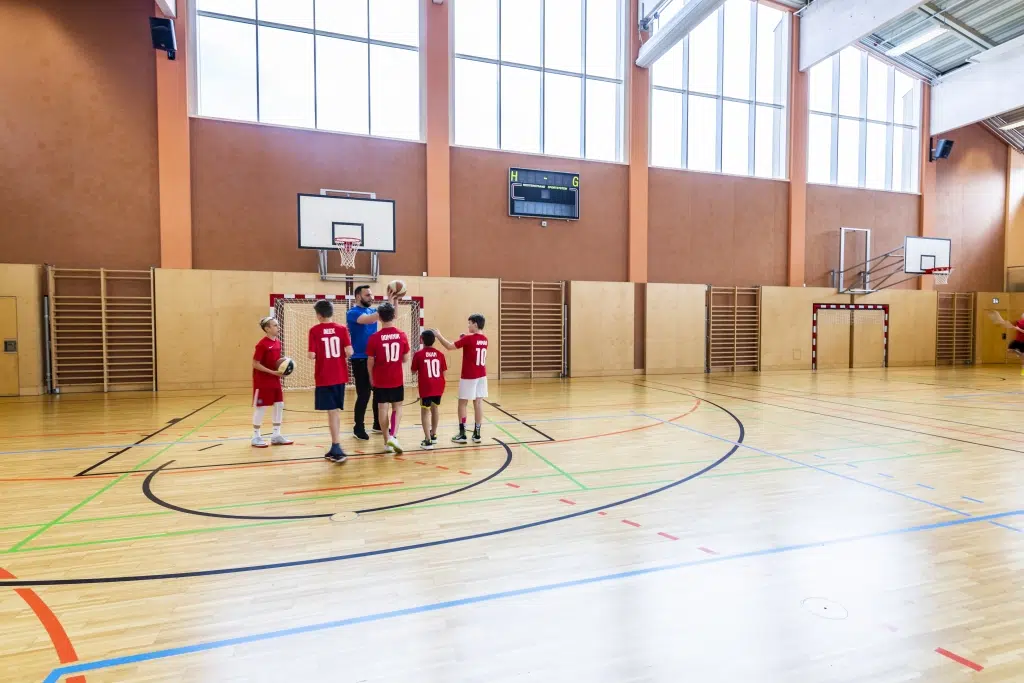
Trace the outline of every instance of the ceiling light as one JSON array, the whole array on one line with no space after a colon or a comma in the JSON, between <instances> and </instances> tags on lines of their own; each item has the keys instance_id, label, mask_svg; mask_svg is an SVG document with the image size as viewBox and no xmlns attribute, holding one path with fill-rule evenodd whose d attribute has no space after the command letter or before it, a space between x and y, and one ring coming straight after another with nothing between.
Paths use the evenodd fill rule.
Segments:
<instances>
[{"instance_id":1,"label":"ceiling light","mask_svg":"<svg viewBox=\"0 0 1024 683\"><path fill-rule=\"evenodd\" d=\"M932 29L913 38L897 45L887 51L886 56L893 57L899 56L916 49L933 40L945 34L948 30L943 26L937 26Z\"/></svg>"},{"instance_id":2,"label":"ceiling light","mask_svg":"<svg viewBox=\"0 0 1024 683\"><path fill-rule=\"evenodd\" d=\"M1024 118L1016 122L1008 124L1000 127L1000 130L1005 131L1014 130L1012 129L1020 128L1024 127Z\"/></svg>"}]
</instances>

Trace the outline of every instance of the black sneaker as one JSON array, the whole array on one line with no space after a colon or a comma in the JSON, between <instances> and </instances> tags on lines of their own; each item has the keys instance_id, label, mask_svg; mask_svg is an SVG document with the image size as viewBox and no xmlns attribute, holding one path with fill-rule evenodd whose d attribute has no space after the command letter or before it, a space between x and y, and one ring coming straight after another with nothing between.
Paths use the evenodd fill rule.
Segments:
<instances>
[{"instance_id":1,"label":"black sneaker","mask_svg":"<svg viewBox=\"0 0 1024 683\"><path fill-rule=\"evenodd\" d=\"M338 453L328 453L328 460L336 464L341 464L347 461L348 457L345 453L342 452Z\"/></svg>"},{"instance_id":2,"label":"black sneaker","mask_svg":"<svg viewBox=\"0 0 1024 683\"><path fill-rule=\"evenodd\" d=\"M432 450L434 447L433 442L429 439L425 439L421 442L420 447L424 450Z\"/></svg>"},{"instance_id":3,"label":"black sneaker","mask_svg":"<svg viewBox=\"0 0 1024 683\"><path fill-rule=\"evenodd\" d=\"M458 444L464 444L468 443L467 436L464 431L460 431L458 434L451 439L452 442Z\"/></svg>"},{"instance_id":4,"label":"black sneaker","mask_svg":"<svg viewBox=\"0 0 1024 683\"><path fill-rule=\"evenodd\" d=\"M477 444L482 443L482 439L481 434L479 431L474 431L472 435L472 441Z\"/></svg>"},{"instance_id":5,"label":"black sneaker","mask_svg":"<svg viewBox=\"0 0 1024 683\"><path fill-rule=\"evenodd\" d=\"M353 433L354 437L360 440L368 441L370 438L364 428L354 428Z\"/></svg>"},{"instance_id":6,"label":"black sneaker","mask_svg":"<svg viewBox=\"0 0 1024 683\"><path fill-rule=\"evenodd\" d=\"M379 425L375 425L371 427L371 432L375 434L379 434L383 432Z\"/></svg>"},{"instance_id":7,"label":"black sneaker","mask_svg":"<svg viewBox=\"0 0 1024 683\"><path fill-rule=\"evenodd\" d=\"M323 456L325 460L332 460L332 459L334 455L332 452L328 451Z\"/></svg>"},{"instance_id":8,"label":"black sneaker","mask_svg":"<svg viewBox=\"0 0 1024 683\"><path fill-rule=\"evenodd\" d=\"M430 441L432 445L436 445L438 443L438 439L435 433L430 436Z\"/></svg>"}]
</instances>

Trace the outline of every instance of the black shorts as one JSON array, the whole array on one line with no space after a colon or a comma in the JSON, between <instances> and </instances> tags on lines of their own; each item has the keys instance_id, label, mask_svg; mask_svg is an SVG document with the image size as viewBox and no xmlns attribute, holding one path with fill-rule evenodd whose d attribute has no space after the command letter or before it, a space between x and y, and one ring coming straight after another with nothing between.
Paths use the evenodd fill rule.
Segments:
<instances>
[{"instance_id":1,"label":"black shorts","mask_svg":"<svg viewBox=\"0 0 1024 683\"><path fill-rule=\"evenodd\" d=\"M1024 354L1024 342L1020 341L1014 340L1007 346L1010 351L1016 351Z\"/></svg>"},{"instance_id":2,"label":"black shorts","mask_svg":"<svg viewBox=\"0 0 1024 683\"><path fill-rule=\"evenodd\" d=\"M440 396L430 396L428 397L422 397L420 401L423 408L428 408L433 405L440 406L442 397Z\"/></svg>"},{"instance_id":3,"label":"black shorts","mask_svg":"<svg viewBox=\"0 0 1024 683\"><path fill-rule=\"evenodd\" d=\"M345 385L333 385L331 386L319 386L315 388L315 409L319 411L340 410L344 410L345 396Z\"/></svg>"},{"instance_id":4,"label":"black shorts","mask_svg":"<svg viewBox=\"0 0 1024 683\"><path fill-rule=\"evenodd\" d=\"M377 404L384 403L404 403L404 386L390 388L374 388L374 399Z\"/></svg>"}]
</instances>

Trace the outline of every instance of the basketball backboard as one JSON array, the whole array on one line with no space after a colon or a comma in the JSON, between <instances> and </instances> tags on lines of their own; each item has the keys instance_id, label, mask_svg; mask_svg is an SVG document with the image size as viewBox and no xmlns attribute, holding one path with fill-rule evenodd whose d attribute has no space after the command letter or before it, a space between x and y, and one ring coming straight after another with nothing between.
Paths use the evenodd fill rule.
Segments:
<instances>
[{"instance_id":1,"label":"basketball backboard","mask_svg":"<svg viewBox=\"0 0 1024 683\"><path fill-rule=\"evenodd\" d=\"M906 236L904 246L904 272L908 274L925 274L928 269L950 267L950 260L951 240L946 238L938 238Z\"/></svg>"},{"instance_id":2,"label":"basketball backboard","mask_svg":"<svg viewBox=\"0 0 1024 683\"><path fill-rule=\"evenodd\" d=\"M396 251L395 226L395 201L372 198L331 196L320 194L299 194L297 195L298 211L298 248L324 251L335 249L335 237L355 237L361 240L360 251L392 253Z\"/></svg>"}]
</instances>

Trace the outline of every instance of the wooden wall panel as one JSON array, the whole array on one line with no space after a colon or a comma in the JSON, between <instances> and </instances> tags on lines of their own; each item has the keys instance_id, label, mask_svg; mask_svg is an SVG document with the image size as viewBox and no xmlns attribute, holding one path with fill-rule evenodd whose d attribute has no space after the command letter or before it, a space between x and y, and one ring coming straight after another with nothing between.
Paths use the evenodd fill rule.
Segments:
<instances>
[{"instance_id":1,"label":"wooden wall panel","mask_svg":"<svg viewBox=\"0 0 1024 683\"><path fill-rule=\"evenodd\" d=\"M245 123L192 118L191 132L194 262L195 268L317 273L316 251L297 249L297 192L317 194L321 188L376 192L379 199L395 199L397 253L381 255L382 270L419 274L426 270L426 166L424 145L420 143ZM368 272L368 256L358 257L357 272ZM332 268L339 268L336 256L331 257Z\"/></svg>"},{"instance_id":2,"label":"wooden wall panel","mask_svg":"<svg viewBox=\"0 0 1024 683\"><path fill-rule=\"evenodd\" d=\"M1007 208L1006 225L1006 267L1019 267L1024 266L1024 154L1012 149L1009 152L1007 173L1006 204Z\"/></svg>"},{"instance_id":3,"label":"wooden wall panel","mask_svg":"<svg viewBox=\"0 0 1024 683\"><path fill-rule=\"evenodd\" d=\"M1014 333L992 322L989 317L990 311L996 311L1005 319L1013 322L1024 317L1024 292L981 291L975 293L975 363L982 364L1016 362L1015 358L1007 353L1006 348Z\"/></svg>"},{"instance_id":4,"label":"wooden wall panel","mask_svg":"<svg viewBox=\"0 0 1024 683\"><path fill-rule=\"evenodd\" d=\"M871 254L877 256L902 245L906 235L918 235L919 195L820 185L807 185L806 259L805 282L808 287L830 287L829 271L839 268L839 232L841 227L871 228ZM911 280L898 287L909 289L916 289L916 280Z\"/></svg>"},{"instance_id":5,"label":"wooden wall panel","mask_svg":"<svg viewBox=\"0 0 1024 683\"><path fill-rule=\"evenodd\" d=\"M889 367L932 366L936 363L937 294L933 291L889 289L869 295L856 297L855 303L889 304Z\"/></svg>"},{"instance_id":6,"label":"wooden wall panel","mask_svg":"<svg viewBox=\"0 0 1024 683\"><path fill-rule=\"evenodd\" d=\"M517 281L566 281L570 280L625 281L627 276L628 167L624 165L478 149L453 147L451 151L451 215L452 275L464 277L495 277ZM508 169L513 166L547 170L580 173L580 221L558 221L549 219L547 228L540 226L541 219L508 217Z\"/></svg>"},{"instance_id":7,"label":"wooden wall panel","mask_svg":"<svg viewBox=\"0 0 1024 683\"><path fill-rule=\"evenodd\" d=\"M649 283L647 287L646 318L646 374L696 373L704 371L705 356L706 286L677 284Z\"/></svg>"},{"instance_id":8,"label":"wooden wall panel","mask_svg":"<svg viewBox=\"0 0 1024 683\"><path fill-rule=\"evenodd\" d=\"M850 303L850 295L838 295L834 289L823 288L763 287L761 294L761 370L811 369L811 334L814 303Z\"/></svg>"},{"instance_id":9,"label":"wooden wall panel","mask_svg":"<svg viewBox=\"0 0 1024 683\"><path fill-rule=\"evenodd\" d=\"M44 331L42 314L43 280L43 270L41 266L21 264L0 264L0 296L12 296L16 298L18 339L18 383L20 395L38 395L45 391Z\"/></svg>"},{"instance_id":10,"label":"wooden wall panel","mask_svg":"<svg viewBox=\"0 0 1024 683\"><path fill-rule=\"evenodd\" d=\"M846 369L850 368L851 344L851 315L849 310L827 310L823 309L818 312L817 328L818 332L816 350L817 354L816 365L819 370Z\"/></svg>"},{"instance_id":11,"label":"wooden wall panel","mask_svg":"<svg viewBox=\"0 0 1024 683\"><path fill-rule=\"evenodd\" d=\"M955 269L950 279L949 291L999 290L1003 287L1004 238L1006 207L1006 178L1009 147L979 123L941 135L955 142L951 158L936 163L936 207L935 236L951 238L951 260Z\"/></svg>"},{"instance_id":12,"label":"wooden wall panel","mask_svg":"<svg viewBox=\"0 0 1024 683\"><path fill-rule=\"evenodd\" d=\"M571 377L634 375L634 283L589 282L573 281L570 287L570 331L569 372Z\"/></svg>"},{"instance_id":13,"label":"wooden wall panel","mask_svg":"<svg viewBox=\"0 0 1024 683\"><path fill-rule=\"evenodd\" d=\"M262 335L257 322L269 312L269 293L313 294L345 294L345 282L322 282L317 275L306 273L157 269L156 274L156 303L158 379L160 389L237 389L251 386L251 350ZM487 320L486 334L493 340L487 363L489 376L496 377L499 362L498 337L498 280L460 278L431 278L385 275L373 289L375 293L383 292L386 281L398 278L405 280L411 294L425 297L425 318L427 327L437 327L451 339L465 331L468 315L481 312ZM448 352L449 381L457 381L461 368L461 352Z\"/></svg>"},{"instance_id":14,"label":"wooden wall panel","mask_svg":"<svg viewBox=\"0 0 1024 683\"><path fill-rule=\"evenodd\" d=\"M884 334L885 328L884 311L878 310L853 310L852 350L851 368L880 368L885 367L885 343Z\"/></svg>"},{"instance_id":15,"label":"wooden wall panel","mask_svg":"<svg viewBox=\"0 0 1024 683\"><path fill-rule=\"evenodd\" d=\"M62 267L148 268L159 263L159 217L154 55L146 20L153 12L153 3L136 0L107 0L101 4L63 0L16 1L0 3L0 139L0 230L5 238L0 261L14 263L47 263Z\"/></svg>"},{"instance_id":16,"label":"wooden wall panel","mask_svg":"<svg viewBox=\"0 0 1024 683\"><path fill-rule=\"evenodd\" d=\"M781 285L786 283L788 212L788 184L780 181L656 168L651 168L649 179L649 264L651 281L678 283L704 283L721 286Z\"/></svg>"}]
</instances>

